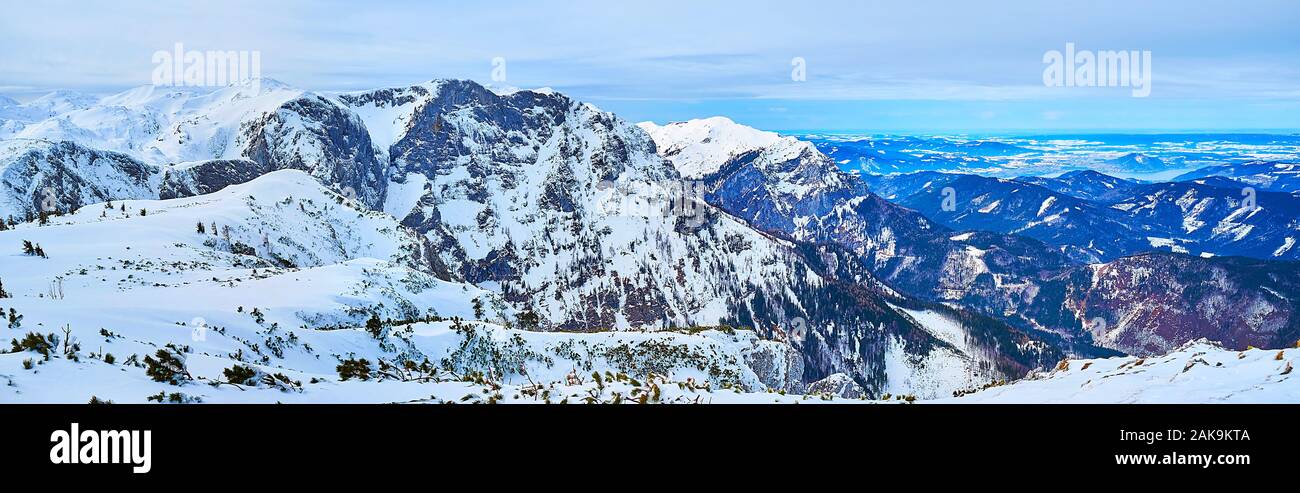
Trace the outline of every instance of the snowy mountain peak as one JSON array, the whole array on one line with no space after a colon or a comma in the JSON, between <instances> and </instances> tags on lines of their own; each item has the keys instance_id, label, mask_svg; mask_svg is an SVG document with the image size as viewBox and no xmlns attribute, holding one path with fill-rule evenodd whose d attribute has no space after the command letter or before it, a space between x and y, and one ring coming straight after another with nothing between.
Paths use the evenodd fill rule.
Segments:
<instances>
[{"instance_id":1,"label":"snowy mountain peak","mask_svg":"<svg viewBox=\"0 0 1300 493\"><path fill-rule=\"evenodd\" d=\"M484 84L485 88L500 96L507 96L521 92L531 92L543 95L553 95L558 93L550 87L546 87L531 89L527 89L511 85L495 83Z\"/></svg>"},{"instance_id":2,"label":"snowy mountain peak","mask_svg":"<svg viewBox=\"0 0 1300 493\"><path fill-rule=\"evenodd\" d=\"M300 94L305 91L275 79L265 78L256 78L221 86L186 86L164 85L143 85L103 98L98 104L133 107L144 106L152 106L157 107L167 105L162 101L177 100L187 100L181 102L190 103L191 97L203 102L228 101L274 94Z\"/></svg>"},{"instance_id":3,"label":"snowy mountain peak","mask_svg":"<svg viewBox=\"0 0 1300 493\"><path fill-rule=\"evenodd\" d=\"M99 97L83 94L72 91L61 90L48 93L25 103L20 103L7 97L0 101L0 138L4 138L15 131L22 128L25 124L49 118L72 111L86 108L98 103Z\"/></svg>"},{"instance_id":4,"label":"snowy mountain peak","mask_svg":"<svg viewBox=\"0 0 1300 493\"><path fill-rule=\"evenodd\" d=\"M158 165L176 162L240 156L242 152L241 131L246 124L274 111L286 102L301 96L304 92L276 82L267 82L259 87L245 84L211 88L160 86L142 86L96 100L90 105L83 99L74 103L51 105L48 114L36 115L31 110L40 100L0 113L0 120L19 109L25 109L25 116L40 116L32 119L13 118L0 128L0 138L27 138L53 140L70 140L92 148L124 153L147 163Z\"/></svg>"},{"instance_id":5,"label":"snowy mountain peak","mask_svg":"<svg viewBox=\"0 0 1300 493\"><path fill-rule=\"evenodd\" d=\"M758 150L769 150L769 161L787 160L809 151L815 152L811 145L791 137L783 137L776 133L760 130L737 123L725 117L713 117L682 122L676 122L661 126L648 122L637 124L653 138L661 155L673 162L683 177L689 179L698 179L717 172L726 162L747 152Z\"/></svg>"}]
</instances>

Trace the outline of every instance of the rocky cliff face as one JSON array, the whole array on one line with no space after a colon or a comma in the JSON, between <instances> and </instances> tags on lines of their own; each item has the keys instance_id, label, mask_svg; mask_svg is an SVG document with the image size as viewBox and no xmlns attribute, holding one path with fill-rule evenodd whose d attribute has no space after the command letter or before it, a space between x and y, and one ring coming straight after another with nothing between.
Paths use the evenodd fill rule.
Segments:
<instances>
[{"instance_id":1,"label":"rocky cliff face","mask_svg":"<svg viewBox=\"0 0 1300 493\"><path fill-rule=\"evenodd\" d=\"M921 325L896 311L882 296L887 290L864 269L842 282L842 272L806 260L798 238L776 238L757 231L705 202L704 193L683 182L676 168L655 154L655 143L641 131L610 114L558 94L524 91L501 95L464 81L438 81L425 85L341 96L364 116L372 132L391 136L388 151L395 176L423 184L403 221L439 242L445 262L471 282L497 287L507 299L541 315L543 326L563 330L727 324L753 327L766 337L786 338L803 355L801 383L839 372L855 376L868 390L879 391L887 380L884 356L893 343L921 356L937 347ZM790 180L815 181L819 166L783 170ZM799 336L789 336L797 324Z\"/></svg>"},{"instance_id":2,"label":"rocky cliff face","mask_svg":"<svg viewBox=\"0 0 1300 493\"><path fill-rule=\"evenodd\" d=\"M231 185L245 183L274 170L270 167L258 162L246 159L215 159L211 160L176 165L162 169L162 180L158 193L158 198L165 199L187 197L217 192Z\"/></svg>"},{"instance_id":3,"label":"rocky cliff face","mask_svg":"<svg viewBox=\"0 0 1300 493\"><path fill-rule=\"evenodd\" d=\"M334 101L315 95L308 95L286 102L273 112L243 124L243 136L247 139L241 155L271 170L294 169L306 171L324 183L336 186L352 199L357 200L372 208L379 208L383 205L388 179L388 168L377 159L367 129L359 117Z\"/></svg>"},{"instance_id":4,"label":"rocky cliff face","mask_svg":"<svg viewBox=\"0 0 1300 493\"><path fill-rule=\"evenodd\" d=\"M91 160L75 167L82 180L54 181L56 195L71 197L82 193L89 199L168 197L216 191L222 187L245 182L272 170L297 169L310 173L320 181L373 208L382 207L389 175L382 155L377 155L363 121L343 104L331 98L295 90L268 79L258 86L233 86L207 91L191 88L142 87L100 99L65 98L79 103L12 108L3 113L18 131L5 144L11 148L25 142L45 142L34 146L47 148L52 144L81 148L74 158ZM28 155L25 167L6 164L14 183L40 181L27 174L52 171L67 177L69 148ZM9 152L0 158L12 162L20 153ZM125 180L135 187L130 194L120 188ZM121 190L119 196L95 191Z\"/></svg>"},{"instance_id":5,"label":"rocky cliff face","mask_svg":"<svg viewBox=\"0 0 1300 493\"><path fill-rule=\"evenodd\" d=\"M14 140L0 142L0 218L10 217L29 220L42 212L53 213L67 213L88 204L117 199L153 198L159 182L159 169L122 154L88 148L72 142Z\"/></svg>"}]
</instances>

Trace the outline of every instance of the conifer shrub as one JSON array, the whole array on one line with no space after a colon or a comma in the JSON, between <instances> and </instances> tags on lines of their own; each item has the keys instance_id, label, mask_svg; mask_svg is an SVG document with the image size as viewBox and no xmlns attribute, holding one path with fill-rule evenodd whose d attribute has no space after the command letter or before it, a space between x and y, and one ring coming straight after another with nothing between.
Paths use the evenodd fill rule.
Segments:
<instances>
[{"instance_id":1,"label":"conifer shrub","mask_svg":"<svg viewBox=\"0 0 1300 493\"><path fill-rule=\"evenodd\" d=\"M172 385L180 385L191 378L185 367L183 356L169 349L159 349L153 357L145 356L144 361L147 375L156 382L166 382Z\"/></svg>"},{"instance_id":2,"label":"conifer shrub","mask_svg":"<svg viewBox=\"0 0 1300 493\"><path fill-rule=\"evenodd\" d=\"M238 364L236 364L231 367L223 370L223 375L228 383L240 385L255 385L258 371L250 366Z\"/></svg>"},{"instance_id":3,"label":"conifer shrub","mask_svg":"<svg viewBox=\"0 0 1300 493\"><path fill-rule=\"evenodd\" d=\"M361 359L348 359L341 362L336 368L339 374L341 380L345 381L354 378L365 381L371 379L371 369L370 362L363 358Z\"/></svg>"}]
</instances>

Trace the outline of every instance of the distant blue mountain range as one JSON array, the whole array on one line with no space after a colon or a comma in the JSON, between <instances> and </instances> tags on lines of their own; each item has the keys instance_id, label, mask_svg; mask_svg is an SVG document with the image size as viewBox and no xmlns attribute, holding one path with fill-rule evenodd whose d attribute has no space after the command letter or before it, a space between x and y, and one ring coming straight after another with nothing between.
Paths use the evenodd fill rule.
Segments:
<instances>
[{"instance_id":1,"label":"distant blue mountain range","mask_svg":"<svg viewBox=\"0 0 1300 493\"><path fill-rule=\"evenodd\" d=\"M1291 345L1300 333L1300 249L1300 195L1283 190L1294 176L1294 167L1259 164L1264 159L1279 163L1297 160L1296 139L1250 136L1190 137L1180 140L1158 136L1082 136L969 138L915 136L881 137L801 136L813 151L773 134L757 134L723 118L650 126L661 154L705 186L707 202L767 233L807 245L808 257L839 270L841 278L874 276L890 289L993 317L1044 341L1043 331L1063 337L1051 343L1070 353L1091 353L1101 348L1152 355L1203 336L1235 348Z\"/></svg>"},{"instance_id":2,"label":"distant blue mountain range","mask_svg":"<svg viewBox=\"0 0 1300 493\"><path fill-rule=\"evenodd\" d=\"M1265 162L1300 162L1300 135L1294 134L1071 134L969 138L963 137L874 136L866 137L811 134L802 136L831 158L845 171L856 173L909 173L919 171L943 171L966 172L1002 177L1058 175L1068 171L1089 169L1116 175L1134 175L1188 172L1204 167Z\"/></svg>"}]
</instances>

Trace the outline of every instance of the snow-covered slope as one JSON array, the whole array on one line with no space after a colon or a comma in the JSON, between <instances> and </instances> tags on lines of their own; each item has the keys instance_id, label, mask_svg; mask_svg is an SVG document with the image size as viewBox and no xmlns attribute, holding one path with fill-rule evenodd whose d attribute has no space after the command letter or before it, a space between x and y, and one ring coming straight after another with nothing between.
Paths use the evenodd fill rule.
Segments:
<instances>
[{"instance_id":1,"label":"snow-covered slope","mask_svg":"<svg viewBox=\"0 0 1300 493\"><path fill-rule=\"evenodd\" d=\"M76 213L52 218L49 226L24 225L0 233L0 244L40 244L47 258L11 252L0 257L6 297L0 306L21 315L9 330L17 340L28 332L67 339L60 330L66 326L77 349L65 354L60 346L48 360L34 350L0 354L0 376L8 384L0 394L0 402L85 402L93 396L118 402L141 402L160 391L209 402L376 402L491 400L533 402L637 401L643 392L649 402L789 402L801 398L776 394L736 394L783 387L802 373L801 361L785 343L761 340L753 331L714 330L697 333L537 333L505 329L494 323L423 322L394 324L377 337L358 327L370 315L399 320L428 320L443 317L509 319L489 292L429 275L423 237L396 224L389 215L359 209L300 171L278 171L213 194L172 200L136 200L88 205ZM169 345L183 358L190 381L176 385L150 380L142 360ZM297 384L205 385L228 381L223 371L239 364L253 368L261 375L283 374ZM342 360L368 358L380 382L340 382L336 367ZM427 378L383 377L381 364L428 361L438 368ZM597 384L593 373L610 374L611 382Z\"/></svg>"},{"instance_id":2,"label":"snow-covered slope","mask_svg":"<svg viewBox=\"0 0 1300 493\"><path fill-rule=\"evenodd\" d=\"M799 240L818 240L826 231L841 226L836 219L846 214L853 215L853 199L860 201L866 193L856 179L838 170L832 161L807 142L743 126L721 116L707 119L673 123L659 128L648 122L640 124L654 139L661 156L669 159L684 177L701 182L707 190L709 202L748 221L761 230L782 231Z\"/></svg>"},{"instance_id":3,"label":"snow-covered slope","mask_svg":"<svg viewBox=\"0 0 1300 493\"><path fill-rule=\"evenodd\" d=\"M132 292L133 304L142 314L166 312L172 308L167 300L195 298L189 303L244 301L243 307L271 299L262 289L244 288L243 283L269 283L268 290L292 287L281 275L300 278L304 288L317 281L327 284L309 290L289 289L279 295L290 298L312 296L336 299L340 306L363 307L362 301L386 301L392 317L417 314L399 311L405 307L424 309L427 303L382 296L382 290L362 290L359 295L330 294L330 272L373 270L377 277L392 277L387 283L410 288L444 283L429 272L436 272L426 241L420 235L399 226L390 216L360 209L301 172L279 171L214 194L171 200L125 200L89 205L72 214L52 217L48 226L26 223L0 234L3 244L12 246L2 255L5 287L15 298L47 299L49 284L59 278L67 300L57 300L61 310L100 309L91 302L119 303L117 292ZM25 240L42 246L48 258L22 255L18 247ZM102 297L106 284L114 296ZM412 289L396 289L393 294L409 293Z\"/></svg>"},{"instance_id":4,"label":"snow-covered slope","mask_svg":"<svg viewBox=\"0 0 1300 493\"><path fill-rule=\"evenodd\" d=\"M100 99L48 96L20 106L0 109L1 138L16 141L71 142L88 149L115 152L164 171L173 164L190 165L212 160L232 161L246 159L256 163L258 173L280 169L301 169L372 207L382 207L388 178L386 168L375 153L363 120L335 99L289 87L269 79L217 88L144 86ZM207 176L200 179L225 185L243 181Z\"/></svg>"},{"instance_id":5,"label":"snow-covered slope","mask_svg":"<svg viewBox=\"0 0 1300 493\"><path fill-rule=\"evenodd\" d=\"M649 121L636 124L648 133L657 145L659 154L671 160L684 179L699 179L717 172L722 165L741 154L756 150L762 150L768 155L766 161L779 162L795 158L811 145L791 137L783 137L773 132L761 131L748 126L740 125L725 117L713 117L682 122L676 122L661 126Z\"/></svg>"},{"instance_id":6,"label":"snow-covered slope","mask_svg":"<svg viewBox=\"0 0 1300 493\"><path fill-rule=\"evenodd\" d=\"M1245 162L1213 165L1190 172L1176 177L1174 181L1181 181L1199 179L1215 176L1228 177L1236 181L1264 191L1285 192L1293 192L1300 191L1300 163L1294 162L1281 162L1265 160L1252 160Z\"/></svg>"},{"instance_id":7,"label":"snow-covered slope","mask_svg":"<svg viewBox=\"0 0 1300 493\"><path fill-rule=\"evenodd\" d=\"M101 99L97 97L70 91L59 90L46 94L26 103L19 103L11 98L0 96L0 138L7 138L20 131L29 124L93 106Z\"/></svg>"},{"instance_id":8,"label":"snow-covered slope","mask_svg":"<svg viewBox=\"0 0 1300 493\"><path fill-rule=\"evenodd\" d=\"M1188 343L1167 354L1143 358L1133 357L1064 361L1053 370L1035 373L1023 380L1002 386L997 386L957 398L945 399L938 402L977 403L1279 403L1300 401L1300 387L1294 367L1300 359L1300 349L1251 349L1234 352L1204 339Z\"/></svg>"},{"instance_id":9,"label":"snow-covered slope","mask_svg":"<svg viewBox=\"0 0 1300 493\"><path fill-rule=\"evenodd\" d=\"M59 341L48 359L37 351L20 350L0 355L0 402L85 402L93 396L118 402L142 402L159 391L209 402L387 402L491 399L497 390L505 401L635 400L654 386L657 402L767 402L798 399L777 394L743 395L735 391L765 392L799 378L801 361L785 343L761 340L753 331L715 330L692 333L536 333L502 328L498 323L512 317L494 295L472 286L432 275L425 239L384 214L361 209L302 172L286 170L203 196L166 200L129 200L89 205L72 214L52 218L49 225L24 224L0 233L0 244L18 246L25 240L41 247L46 257L25 255L16 248L0 256L3 290L12 297L0 298L12 338L20 341L29 332ZM170 347L184 361L189 380L178 385L150 380L143 358ZM240 363L264 375L283 374L293 381L255 385L203 385L228 381L223 371ZM367 358L381 382L341 382L336 367L342 360ZM438 369L431 378L382 377L383 364L432 361ZM374 335L359 327L371 316L398 321ZM524 386L535 381L553 386L524 397ZM613 372L613 381L596 385L591 374ZM437 321L444 317L479 318L498 322ZM77 347L65 352L64 339Z\"/></svg>"},{"instance_id":10,"label":"snow-covered slope","mask_svg":"<svg viewBox=\"0 0 1300 493\"><path fill-rule=\"evenodd\" d=\"M995 371L991 370L984 359L980 358L980 349L967 334L967 328L949 316L928 310L911 310L899 308L925 328L927 332L944 344L924 355L910 354L904 350L903 341L895 340L885 356L889 385L885 392L897 395L910 395L923 399L931 399L949 396L954 392L1000 379Z\"/></svg>"},{"instance_id":11,"label":"snow-covered slope","mask_svg":"<svg viewBox=\"0 0 1300 493\"><path fill-rule=\"evenodd\" d=\"M264 362L249 352L256 342L244 340L227 327L209 334L207 341L186 341L180 353L189 377L178 385L150 380L144 369L124 362L134 355L154 354L156 345L127 334L80 337L81 344L94 343L98 355L117 354L114 363L82 353L80 362L58 355L46 361L33 352L0 354L0 379L9 379L0 396L0 402L87 402L93 397L119 403L147 402L152 397L170 403L173 395L181 402L231 403L536 403L620 403L677 404L858 402L827 395L810 396L770 391L745 361L775 345L756 340L751 334L710 331L698 334L608 332L596 334L542 333L508 329L489 323L442 321L391 326L388 348L360 328L325 331L277 328L261 323L256 334L283 341L283 356L270 356ZM368 377L341 378L335 367L341 361L363 360L370 363ZM225 371L238 365L253 369L257 376L251 382L232 385ZM263 377L280 374L289 381L262 382ZM22 359L34 360L32 369L20 369ZM66 385L68 375L77 375L79 385ZM173 331L189 333L183 326Z\"/></svg>"},{"instance_id":12,"label":"snow-covered slope","mask_svg":"<svg viewBox=\"0 0 1300 493\"><path fill-rule=\"evenodd\" d=\"M49 96L35 100L12 111L0 112L0 118L29 119L20 131L6 137L56 141L69 140L90 148L125 153L150 164L239 157L241 148L238 138L241 125L274 110L286 102L299 96L303 92L268 79L257 85L252 84L234 85L218 89L179 87L143 86L100 99Z\"/></svg>"}]
</instances>

